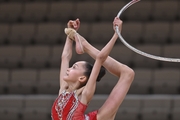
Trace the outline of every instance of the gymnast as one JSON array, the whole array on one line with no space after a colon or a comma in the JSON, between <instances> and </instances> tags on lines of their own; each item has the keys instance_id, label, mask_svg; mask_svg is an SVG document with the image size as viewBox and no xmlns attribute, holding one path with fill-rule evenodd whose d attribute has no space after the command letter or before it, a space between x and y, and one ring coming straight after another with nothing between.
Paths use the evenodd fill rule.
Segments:
<instances>
[{"instance_id":1,"label":"gymnast","mask_svg":"<svg viewBox=\"0 0 180 120\"><path fill-rule=\"evenodd\" d=\"M115 31L110 41L106 44L104 48L100 51L94 47L90 44L89 44L87 40L79 34L77 32L80 26L80 19L70 20L67 24L67 28L65 28L65 32L67 36L61 58L60 79L60 87L59 94L54 103L52 107L51 114L52 120L114 120L119 107L124 99L127 93L134 78L135 74L133 70L126 65L123 64L110 57L109 55L118 37L117 33ZM109 96L105 102L100 108L89 113L85 114L85 111L87 107L94 95L96 87L96 82L101 80L105 73L105 69L114 75L118 77L117 83L112 90ZM73 64L72 67L69 67L69 63L72 56L72 50L73 42L77 43L76 44L75 49L78 54L88 53L95 61L94 66L85 61L79 61ZM120 32L122 28L122 21L117 17L115 17L113 23L113 28L114 32L117 25Z\"/></svg>"}]
</instances>

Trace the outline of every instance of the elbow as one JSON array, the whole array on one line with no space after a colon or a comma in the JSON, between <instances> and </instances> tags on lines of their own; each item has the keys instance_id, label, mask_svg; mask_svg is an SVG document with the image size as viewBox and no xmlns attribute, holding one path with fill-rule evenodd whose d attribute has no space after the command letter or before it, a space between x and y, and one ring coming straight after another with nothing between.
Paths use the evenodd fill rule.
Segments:
<instances>
[{"instance_id":1,"label":"elbow","mask_svg":"<svg viewBox=\"0 0 180 120\"><path fill-rule=\"evenodd\" d=\"M130 79L133 81L135 76L135 71L133 69L129 68L129 73L128 71Z\"/></svg>"},{"instance_id":2,"label":"elbow","mask_svg":"<svg viewBox=\"0 0 180 120\"><path fill-rule=\"evenodd\" d=\"M70 60L71 59L71 55L67 54L62 54L61 56L61 60Z\"/></svg>"},{"instance_id":3,"label":"elbow","mask_svg":"<svg viewBox=\"0 0 180 120\"><path fill-rule=\"evenodd\" d=\"M123 70L121 74L121 76L123 76L127 78L126 80L129 80L129 82L133 82L135 74L134 70L125 65Z\"/></svg>"},{"instance_id":4,"label":"elbow","mask_svg":"<svg viewBox=\"0 0 180 120\"><path fill-rule=\"evenodd\" d=\"M63 56L61 58L61 62L64 61L69 62L71 60L67 57Z\"/></svg>"},{"instance_id":5,"label":"elbow","mask_svg":"<svg viewBox=\"0 0 180 120\"><path fill-rule=\"evenodd\" d=\"M107 58L107 56L101 53L99 53L96 58L96 60L101 61L99 62L104 63Z\"/></svg>"},{"instance_id":6,"label":"elbow","mask_svg":"<svg viewBox=\"0 0 180 120\"><path fill-rule=\"evenodd\" d=\"M61 60L66 60L67 58L67 56L63 55L61 56Z\"/></svg>"},{"instance_id":7,"label":"elbow","mask_svg":"<svg viewBox=\"0 0 180 120\"><path fill-rule=\"evenodd\" d=\"M61 59L65 59L66 58L65 55L62 54L61 57Z\"/></svg>"}]
</instances>

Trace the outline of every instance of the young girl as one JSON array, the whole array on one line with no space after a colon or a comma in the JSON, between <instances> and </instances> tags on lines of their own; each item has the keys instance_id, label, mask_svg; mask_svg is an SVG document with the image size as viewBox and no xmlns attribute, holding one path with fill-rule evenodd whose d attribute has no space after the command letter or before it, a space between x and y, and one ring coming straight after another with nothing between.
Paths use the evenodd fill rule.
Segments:
<instances>
[{"instance_id":1,"label":"young girl","mask_svg":"<svg viewBox=\"0 0 180 120\"><path fill-rule=\"evenodd\" d=\"M95 48L91 45L81 36L76 32L80 25L79 19L74 21L70 20L68 23L68 28L65 29L65 32L68 36L64 48L62 55L60 75L60 86L59 95L55 101L52 107L52 119L55 120L113 120L119 107L126 95L132 82L134 77L134 71L127 66L120 63L112 58L108 56L116 41L118 36L115 32L111 39L104 48L100 51ZM119 77L119 79L117 83L113 89L105 103L98 110L91 112L87 114L84 113L86 109L88 104L91 100L94 94L96 86L96 81L99 81L100 79L105 73L101 66L103 65L109 72ZM72 56L72 46L74 40L76 43L76 52L79 54L86 52L95 59L94 67L88 63L84 61L80 61L75 63L70 69L69 66L69 62ZM113 24L113 27L117 26L121 32L122 22L119 18L115 17Z\"/></svg>"}]
</instances>

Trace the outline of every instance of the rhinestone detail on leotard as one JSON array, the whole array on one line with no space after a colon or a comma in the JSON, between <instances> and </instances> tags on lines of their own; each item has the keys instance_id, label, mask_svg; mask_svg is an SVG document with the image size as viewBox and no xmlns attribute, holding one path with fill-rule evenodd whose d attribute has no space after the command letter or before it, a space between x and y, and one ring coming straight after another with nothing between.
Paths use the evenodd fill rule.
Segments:
<instances>
[{"instance_id":1,"label":"rhinestone detail on leotard","mask_svg":"<svg viewBox=\"0 0 180 120\"><path fill-rule=\"evenodd\" d=\"M55 108L58 114L60 120L61 120L63 116L62 117L63 110L67 103L69 99L72 95L73 93L74 95L74 92L70 93L70 92L63 91L61 95L60 93L60 96L56 99L58 99L57 104L56 103Z\"/></svg>"}]
</instances>

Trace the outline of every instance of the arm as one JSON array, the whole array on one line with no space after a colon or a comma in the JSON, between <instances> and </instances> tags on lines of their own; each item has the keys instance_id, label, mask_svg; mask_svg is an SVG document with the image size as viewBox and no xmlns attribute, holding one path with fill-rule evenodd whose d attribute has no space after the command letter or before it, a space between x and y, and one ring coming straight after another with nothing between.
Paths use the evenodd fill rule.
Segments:
<instances>
[{"instance_id":1,"label":"arm","mask_svg":"<svg viewBox=\"0 0 180 120\"><path fill-rule=\"evenodd\" d=\"M68 85L63 79L63 78L66 74L67 70L69 67L69 62L72 56L72 49L73 41L68 37L66 37L66 39L64 47L61 58L61 62L60 75L60 79L59 77L60 81L60 88L59 93L62 93L60 92L68 87ZM74 21L72 20L68 21L67 26L70 27L75 28L73 29L78 30L80 26L80 22L79 19L77 19Z\"/></svg>"},{"instance_id":2,"label":"arm","mask_svg":"<svg viewBox=\"0 0 180 120\"><path fill-rule=\"evenodd\" d=\"M78 45L82 44L83 49L85 53L89 54L93 59L96 59L97 56L100 51L94 47L89 43L88 42L86 39L79 34L76 34L75 37L76 44ZM117 66L124 66L124 65L116 60L109 56L108 56L104 63L103 64L104 67L112 74L118 77L120 77L121 72L117 69L116 70ZM119 28L121 32L122 26L119 27ZM113 37L118 37L118 34L117 36L113 35L115 36ZM82 43L79 43L80 42Z\"/></svg>"},{"instance_id":3,"label":"arm","mask_svg":"<svg viewBox=\"0 0 180 120\"><path fill-rule=\"evenodd\" d=\"M67 37L65 43L61 58L61 62L60 75L60 88L59 93L64 89L67 87L67 83L63 80L63 78L66 74L67 70L69 67L69 62L72 56L72 49L73 41L71 40Z\"/></svg>"},{"instance_id":4,"label":"arm","mask_svg":"<svg viewBox=\"0 0 180 120\"><path fill-rule=\"evenodd\" d=\"M116 33L115 33L111 39L107 44L99 53L96 57L96 60L94 66L92 70L92 72L86 85L82 93L83 95L81 96L85 97L84 100L87 100L82 102L88 103L92 98L94 94L96 86L96 80L98 76L101 66L105 61L110 53L110 52L112 49L118 37ZM118 24L120 25L120 28L122 23L122 22Z\"/></svg>"}]
</instances>

